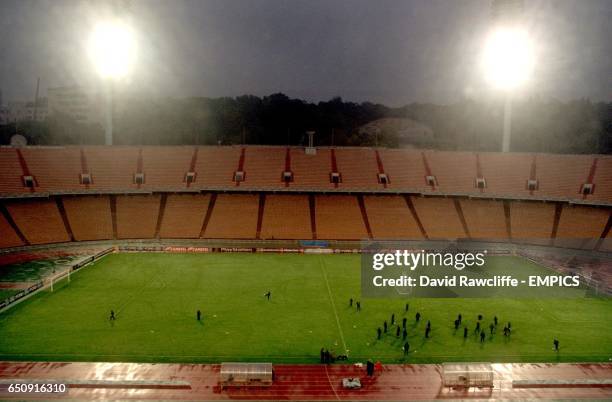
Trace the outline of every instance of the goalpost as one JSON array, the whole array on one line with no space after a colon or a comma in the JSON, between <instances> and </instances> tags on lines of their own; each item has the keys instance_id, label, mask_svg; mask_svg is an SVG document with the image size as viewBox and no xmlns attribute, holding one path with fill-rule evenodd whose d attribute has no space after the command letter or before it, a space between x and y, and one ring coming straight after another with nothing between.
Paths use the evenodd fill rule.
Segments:
<instances>
[{"instance_id":1,"label":"goalpost","mask_svg":"<svg viewBox=\"0 0 612 402\"><path fill-rule=\"evenodd\" d=\"M72 267L54 275L49 278L45 279L45 281L50 288L50 291L53 292L54 290L54 284L62 279L67 277L67 281L70 282L70 276L72 271Z\"/></svg>"},{"instance_id":2,"label":"goalpost","mask_svg":"<svg viewBox=\"0 0 612 402\"><path fill-rule=\"evenodd\" d=\"M48 289L52 292L54 291L54 285L59 281L65 278L70 282L72 271L76 271L115 251L115 247L111 247L99 252L95 255L84 258L79 262L58 273L37 282L32 286L16 295L5 300L0 300L0 312L4 311L21 302L27 299L40 291Z\"/></svg>"}]
</instances>

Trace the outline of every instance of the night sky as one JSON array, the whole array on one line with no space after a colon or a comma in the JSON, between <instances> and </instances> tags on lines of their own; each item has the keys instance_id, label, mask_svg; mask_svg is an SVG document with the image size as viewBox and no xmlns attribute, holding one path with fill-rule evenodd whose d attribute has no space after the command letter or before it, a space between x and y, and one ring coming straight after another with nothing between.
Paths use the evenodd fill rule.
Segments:
<instances>
[{"instance_id":1,"label":"night sky","mask_svg":"<svg viewBox=\"0 0 612 402\"><path fill-rule=\"evenodd\" d=\"M67 85L97 86L99 82L84 51L88 35L96 21L107 17L113 9L127 15L138 33L138 62L130 79L120 84L123 90L154 95L219 97L246 94L265 95L277 92L314 101L340 96L347 100L380 102L393 106L414 102L450 103L466 97L477 98L487 94L478 66L478 54L491 23L489 0L304 0L231 0L201 1L119 0L109 4L100 1L28 0L0 0L0 86L4 101L33 99L37 77L41 77L42 96L48 87ZM587 97L593 100L612 100L612 0L525 0L525 19L537 48L538 63L533 79L523 94L566 100Z\"/></svg>"}]
</instances>

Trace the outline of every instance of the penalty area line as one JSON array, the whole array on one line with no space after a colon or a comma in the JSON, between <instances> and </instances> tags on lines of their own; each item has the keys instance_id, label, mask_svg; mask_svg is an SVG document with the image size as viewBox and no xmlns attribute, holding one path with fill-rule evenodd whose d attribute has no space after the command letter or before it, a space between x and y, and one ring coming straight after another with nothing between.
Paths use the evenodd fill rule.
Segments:
<instances>
[{"instance_id":1,"label":"penalty area line","mask_svg":"<svg viewBox=\"0 0 612 402\"><path fill-rule=\"evenodd\" d=\"M327 289L330 302L332 306L336 321L340 336L343 346L345 352L348 356L348 349L345 340L343 330L342 330L339 318L331 290L327 276L325 268L325 264L320 255L319 258L319 264L321 268Z\"/></svg>"}]
</instances>

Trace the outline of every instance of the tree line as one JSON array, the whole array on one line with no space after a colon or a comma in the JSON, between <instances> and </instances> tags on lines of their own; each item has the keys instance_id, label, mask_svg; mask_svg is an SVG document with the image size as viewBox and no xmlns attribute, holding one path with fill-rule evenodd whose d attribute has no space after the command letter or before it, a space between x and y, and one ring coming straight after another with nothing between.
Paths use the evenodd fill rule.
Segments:
<instances>
[{"instance_id":1,"label":"tree line","mask_svg":"<svg viewBox=\"0 0 612 402\"><path fill-rule=\"evenodd\" d=\"M359 128L380 118L404 118L413 120L432 129L433 138L423 146L436 149L485 151L495 151L501 148L503 113L503 102L466 100L448 105L415 103L396 108L368 102L358 103L345 101L338 97L322 102L314 103L292 98L279 93L261 97L247 95L230 98L163 98L153 99L138 97L123 99L114 114L114 140L116 144L136 145L227 144L300 145L307 144L306 130L316 130L316 145L397 147L411 145L395 130L382 128L374 135ZM612 153L612 103L594 102L584 99L566 102L534 98L513 102L511 147L513 151L561 153ZM85 124L77 122L64 115L56 114L49 116L45 122L24 122L0 127L0 143L8 144L12 135L18 133L25 136L32 145L100 144L104 143L104 128L99 124Z\"/></svg>"}]
</instances>

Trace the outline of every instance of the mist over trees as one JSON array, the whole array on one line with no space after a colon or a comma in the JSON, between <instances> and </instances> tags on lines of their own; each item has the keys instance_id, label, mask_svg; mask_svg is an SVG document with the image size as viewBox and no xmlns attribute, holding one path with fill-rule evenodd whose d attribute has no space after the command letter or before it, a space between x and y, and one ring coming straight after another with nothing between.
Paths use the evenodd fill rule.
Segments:
<instances>
[{"instance_id":1,"label":"mist over trees","mask_svg":"<svg viewBox=\"0 0 612 402\"><path fill-rule=\"evenodd\" d=\"M376 136L358 129L365 124L386 117L411 119L433 130L433 139L425 145L430 148L454 150L496 151L501 148L503 103L467 100L449 105L420 104L416 103L397 108L391 108L380 104L347 102L338 97L325 102L311 103L279 93L263 97L248 95L231 98L162 98L156 99L137 97L122 100L114 115L114 143L132 145L231 144L304 145L307 141L305 131L316 130L316 145L357 146L381 146L394 147L411 145L400 139L396 131L381 129ZM563 153L612 153L612 103L594 103L585 99L568 102L532 98L513 102L512 131L512 151ZM104 139L104 130L102 126L80 124L65 116L51 115L46 122L24 122L0 127L0 142L7 145L11 135L17 133L24 135L30 144L45 145L76 144L102 144Z\"/></svg>"}]
</instances>

